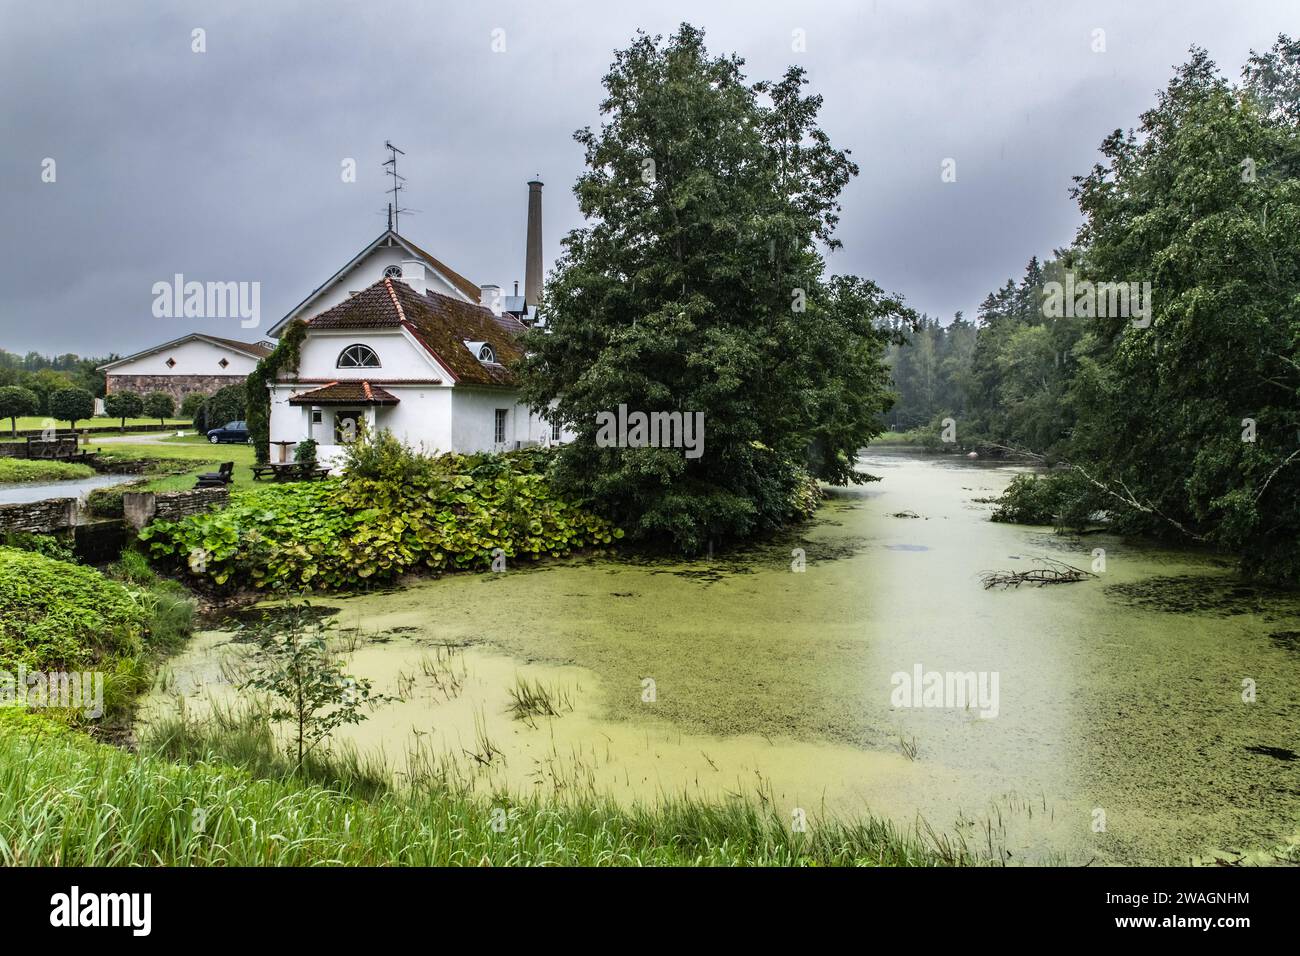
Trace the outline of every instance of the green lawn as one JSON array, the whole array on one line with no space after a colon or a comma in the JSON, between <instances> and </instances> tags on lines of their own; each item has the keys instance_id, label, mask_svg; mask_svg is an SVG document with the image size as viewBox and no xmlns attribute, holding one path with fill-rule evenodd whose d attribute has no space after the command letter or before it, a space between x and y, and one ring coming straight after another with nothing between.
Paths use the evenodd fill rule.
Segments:
<instances>
[{"instance_id":1,"label":"green lawn","mask_svg":"<svg viewBox=\"0 0 1300 956\"><path fill-rule=\"evenodd\" d=\"M34 430L44 428L49 420L46 416L19 416L17 420L17 430ZM120 426L120 420L105 417L79 420L76 428ZM159 425L159 420L155 418L126 418L128 431L132 426L145 425ZM10 420L5 418L0 420L0 437L8 437L10 433ZM189 427L192 423L187 419L168 419L165 423L179 427ZM67 431L70 425L65 419L55 423L59 431Z\"/></svg>"},{"instance_id":2,"label":"green lawn","mask_svg":"<svg viewBox=\"0 0 1300 956\"><path fill-rule=\"evenodd\" d=\"M0 458L0 483L19 482L53 481L91 477L96 473L87 465L63 462Z\"/></svg>"},{"instance_id":3,"label":"green lawn","mask_svg":"<svg viewBox=\"0 0 1300 956\"><path fill-rule=\"evenodd\" d=\"M158 441L145 443L116 440L114 436L93 436L88 448L101 450L107 455L128 458L162 458L193 462L193 467L180 474L157 477L140 490L167 491L192 488L199 473L215 470L218 464L228 461L235 462L233 490L251 486L254 482L250 468L254 460L253 446L245 444L211 444L203 437L191 435L184 438L158 436Z\"/></svg>"}]
</instances>

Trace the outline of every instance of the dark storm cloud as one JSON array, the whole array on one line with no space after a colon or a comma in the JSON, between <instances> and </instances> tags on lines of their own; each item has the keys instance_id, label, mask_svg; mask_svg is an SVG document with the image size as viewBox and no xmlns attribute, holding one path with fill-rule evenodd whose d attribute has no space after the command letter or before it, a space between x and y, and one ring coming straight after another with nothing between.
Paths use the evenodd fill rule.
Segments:
<instances>
[{"instance_id":1,"label":"dark storm cloud","mask_svg":"<svg viewBox=\"0 0 1300 956\"><path fill-rule=\"evenodd\" d=\"M1079 217L1067 194L1071 175L1087 171L1106 132L1133 125L1193 42L1204 45L1233 77L1250 48L1264 49L1289 24L1290 2L900 3L569 4L293 3L16 3L0 0L0 346L13 351L129 352L195 328L252 339L236 320L157 319L151 315L152 285L182 272L188 279L262 282L262 331L383 229L385 138L403 147L411 215L402 231L478 283L522 281L526 180L539 173L546 182L545 243L548 267L578 215L570 187L582 164L573 129L598 122L599 78L638 27L667 34L684 18L706 29L712 50L745 56L751 78L775 76L789 63L802 63L825 102L822 121L836 143L852 149L863 173L847 190L834 271L864 274L934 315L969 309L1030 257L1070 242ZM358 182L341 182L341 162L356 159ZM41 183L41 162L57 161L57 183ZM205 29L207 53L190 52L193 29ZM941 162L956 160L957 181L941 183ZM1091 51L1093 29L1105 30L1106 53ZM792 50L793 30L806 31L806 53ZM505 52L491 49L495 29L504 30Z\"/></svg>"}]
</instances>

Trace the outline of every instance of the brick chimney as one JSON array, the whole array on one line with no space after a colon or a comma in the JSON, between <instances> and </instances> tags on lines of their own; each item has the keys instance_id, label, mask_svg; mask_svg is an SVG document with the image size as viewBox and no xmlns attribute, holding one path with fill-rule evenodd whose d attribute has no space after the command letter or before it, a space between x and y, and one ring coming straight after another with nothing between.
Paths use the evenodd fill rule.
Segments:
<instances>
[{"instance_id":1,"label":"brick chimney","mask_svg":"<svg viewBox=\"0 0 1300 956\"><path fill-rule=\"evenodd\" d=\"M539 299L543 278L542 251L542 219L541 192L543 184L539 179L528 182L527 235L524 294L525 305L536 306Z\"/></svg>"}]
</instances>

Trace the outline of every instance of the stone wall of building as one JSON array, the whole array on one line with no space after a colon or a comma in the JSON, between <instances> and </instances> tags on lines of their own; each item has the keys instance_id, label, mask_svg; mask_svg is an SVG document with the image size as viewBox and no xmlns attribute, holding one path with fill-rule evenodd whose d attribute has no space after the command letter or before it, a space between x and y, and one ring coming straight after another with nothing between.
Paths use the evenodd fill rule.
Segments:
<instances>
[{"instance_id":1,"label":"stone wall of building","mask_svg":"<svg viewBox=\"0 0 1300 956\"><path fill-rule=\"evenodd\" d=\"M246 376L240 375L146 375L116 374L109 372L106 376L106 389L110 394L116 391L133 391L143 396L155 391L161 391L170 395L179 407L185 396L194 393L210 395L222 388L234 384L243 384Z\"/></svg>"},{"instance_id":2,"label":"stone wall of building","mask_svg":"<svg viewBox=\"0 0 1300 956\"><path fill-rule=\"evenodd\" d=\"M69 497L48 499L34 502L0 505L0 531L17 532L46 533L74 525L76 510L76 499Z\"/></svg>"}]
</instances>

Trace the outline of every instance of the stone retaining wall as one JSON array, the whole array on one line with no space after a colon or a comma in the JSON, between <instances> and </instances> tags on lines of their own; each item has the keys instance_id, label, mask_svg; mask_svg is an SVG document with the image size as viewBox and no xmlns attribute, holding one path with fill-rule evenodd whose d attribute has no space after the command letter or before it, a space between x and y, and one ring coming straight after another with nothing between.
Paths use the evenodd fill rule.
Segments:
<instances>
[{"instance_id":1,"label":"stone retaining wall","mask_svg":"<svg viewBox=\"0 0 1300 956\"><path fill-rule=\"evenodd\" d=\"M69 497L48 499L34 502L0 505L0 532L18 532L47 533L72 526L75 522L76 510L76 499Z\"/></svg>"},{"instance_id":2,"label":"stone retaining wall","mask_svg":"<svg viewBox=\"0 0 1300 956\"><path fill-rule=\"evenodd\" d=\"M137 531L153 520L166 520L173 521L185 516L202 512L214 506L225 504L229 498L229 489L225 486L170 492L123 492L123 513L126 523Z\"/></svg>"}]
</instances>

